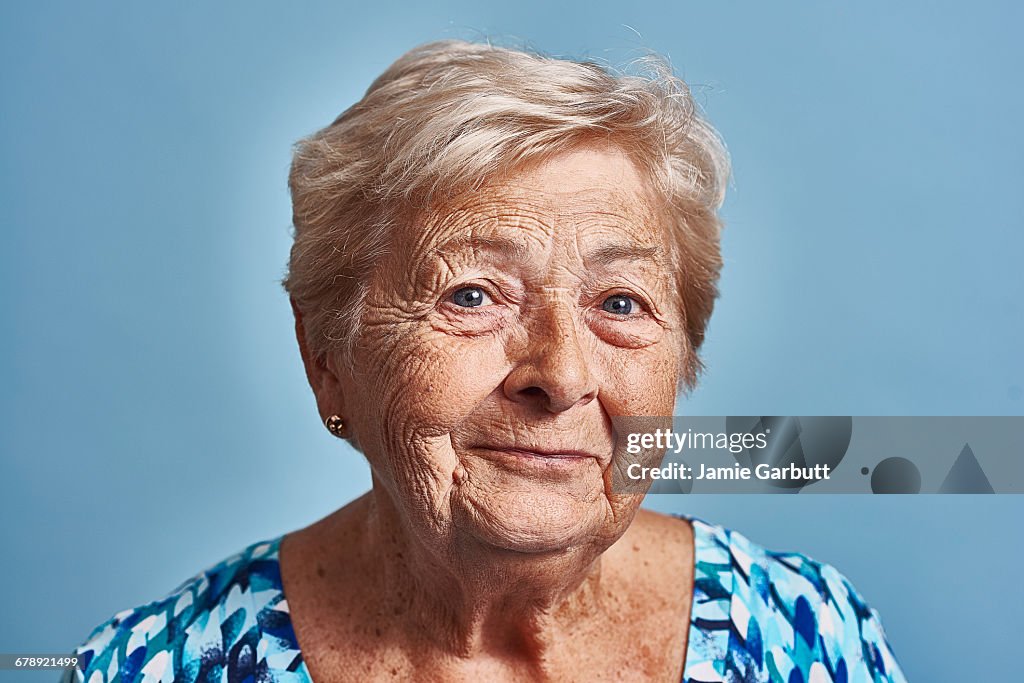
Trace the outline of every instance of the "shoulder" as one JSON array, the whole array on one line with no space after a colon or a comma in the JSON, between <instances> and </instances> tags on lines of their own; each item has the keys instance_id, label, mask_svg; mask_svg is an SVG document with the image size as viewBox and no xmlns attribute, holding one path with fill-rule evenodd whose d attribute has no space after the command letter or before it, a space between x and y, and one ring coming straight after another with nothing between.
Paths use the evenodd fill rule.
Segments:
<instances>
[{"instance_id":1,"label":"shoulder","mask_svg":"<svg viewBox=\"0 0 1024 683\"><path fill-rule=\"evenodd\" d=\"M799 553L771 551L730 530L692 518L695 548L695 593L692 622L709 648L722 647L720 674L730 671L737 680L760 680L765 674L773 680L905 681L882 629L880 617L843 574L830 564L819 562Z\"/></svg>"},{"instance_id":2,"label":"shoulder","mask_svg":"<svg viewBox=\"0 0 1024 683\"><path fill-rule=\"evenodd\" d=\"M85 642L75 649L80 666L69 679L97 683L117 680L190 681L220 680L225 672L230 680L264 680L261 671L269 668L294 669L301 661L282 592L277 553L280 538L254 544L190 578L165 597L141 606L120 612L95 628Z\"/></svg>"},{"instance_id":3,"label":"shoulder","mask_svg":"<svg viewBox=\"0 0 1024 683\"><path fill-rule=\"evenodd\" d=\"M621 539L650 553L660 553L674 555L683 555L689 562L692 556L693 542L693 529L687 518L663 514L641 508L637 512L632 523Z\"/></svg>"}]
</instances>

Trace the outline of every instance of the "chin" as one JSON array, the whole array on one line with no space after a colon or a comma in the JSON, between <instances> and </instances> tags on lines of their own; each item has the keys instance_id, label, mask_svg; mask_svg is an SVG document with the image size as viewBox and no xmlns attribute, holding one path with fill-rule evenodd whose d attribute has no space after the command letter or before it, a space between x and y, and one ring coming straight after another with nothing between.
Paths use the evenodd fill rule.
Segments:
<instances>
[{"instance_id":1,"label":"chin","mask_svg":"<svg viewBox=\"0 0 1024 683\"><path fill-rule=\"evenodd\" d=\"M608 518L603 498L583 499L564 493L547 491L519 490L515 491L487 492L476 495L466 492L453 498L452 513L456 527L484 544L499 549L522 553L554 553L584 546L590 546L607 537L605 545L613 542L623 531L608 528Z\"/></svg>"}]
</instances>

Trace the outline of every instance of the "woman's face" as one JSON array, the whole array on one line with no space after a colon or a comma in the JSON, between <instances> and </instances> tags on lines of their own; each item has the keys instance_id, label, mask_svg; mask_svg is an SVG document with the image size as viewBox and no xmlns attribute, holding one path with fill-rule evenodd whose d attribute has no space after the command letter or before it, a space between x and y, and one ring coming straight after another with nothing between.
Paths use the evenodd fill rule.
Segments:
<instances>
[{"instance_id":1,"label":"woman's face","mask_svg":"<svg viewBox=\"0 0 1024 683\"><path fill-rule=\"evenodd\" d=\"M467 538L518 552L540 552L590 544L608 546L628 527L641 497L612 492L613 415L672 415L684 341L681 315L673 286L669 243L640 172L617 148L599 147L568 152L420 217L402 234L372 281L354 359L354 375L342 381L346 417L371 464L376 479L389 490L399 510L419 533L450 539Z\"/></svg>"}]
</instances>

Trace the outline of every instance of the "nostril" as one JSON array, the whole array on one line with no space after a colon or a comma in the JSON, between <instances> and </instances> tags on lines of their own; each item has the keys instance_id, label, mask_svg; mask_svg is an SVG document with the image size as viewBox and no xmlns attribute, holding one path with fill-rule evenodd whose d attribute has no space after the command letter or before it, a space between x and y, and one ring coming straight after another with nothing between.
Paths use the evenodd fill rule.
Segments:
<instances>
[{"instance_id":1,"label":"nostril","mask_svg":"<svg viewBox=\"0 0 1024 683\"><path fill-rule=\"evenodd\" d=\"M521 394L528 397L542 397L546 396L546 392L542 388L535 386L531 386L520 390Z\"/></svg>"}]
</instances>

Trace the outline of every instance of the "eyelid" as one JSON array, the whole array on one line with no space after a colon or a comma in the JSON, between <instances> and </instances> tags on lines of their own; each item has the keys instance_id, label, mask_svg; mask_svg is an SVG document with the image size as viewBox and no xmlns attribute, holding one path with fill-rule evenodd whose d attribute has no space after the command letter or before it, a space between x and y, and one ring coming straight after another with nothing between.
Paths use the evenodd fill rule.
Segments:
<instances>
[{"instance_id":1,"label":"eyelid","mask_svg":"<svg viewBox=\"0 0 1024 683\"><path fill-rule=\"evenodd\" d=\"M486 280L469 280L452 285L446 289L439 303L450 303L456 306L461 310L470 311L474 311L478 309L487 308L508 299L503 296L500 289L493 282ZM452 301L454 294L460 290L474 288L482 290L491 301L489 304L473 307L467 307L459 306Z\"/></svg>"},{"instance_id":2,"label":"eyelid","mask_svg":"<svg viewBox=\"0 0 1024 683\"><path fill-rule=\"evenodd\" d=\"M670 326L670 322L664 316L648 295L640 288L633 289L623 286L619 286L604 291L597 298L597 307L600 312L609 316L614 316L622 321L646 316L664 327ZM626 296L639 304L642 310L625 315L608 313L601 310L604 301L609 297L618 295Z\"/></svg>"},{"instance_id":3,"label":"eyelid","mask_svg":"<svg viewBox=\"0 0 1024 683\"><path fill-rule=\"evenodd\" d=\"M654 308L649 299L644 294L634 291L622 288L615 288L602 293L597 297L599 304L603 306L604 302L612 297L619 296L623 296L630 299L643 308L645 312L653 315Z\"/></svg>"}]
</instances>

